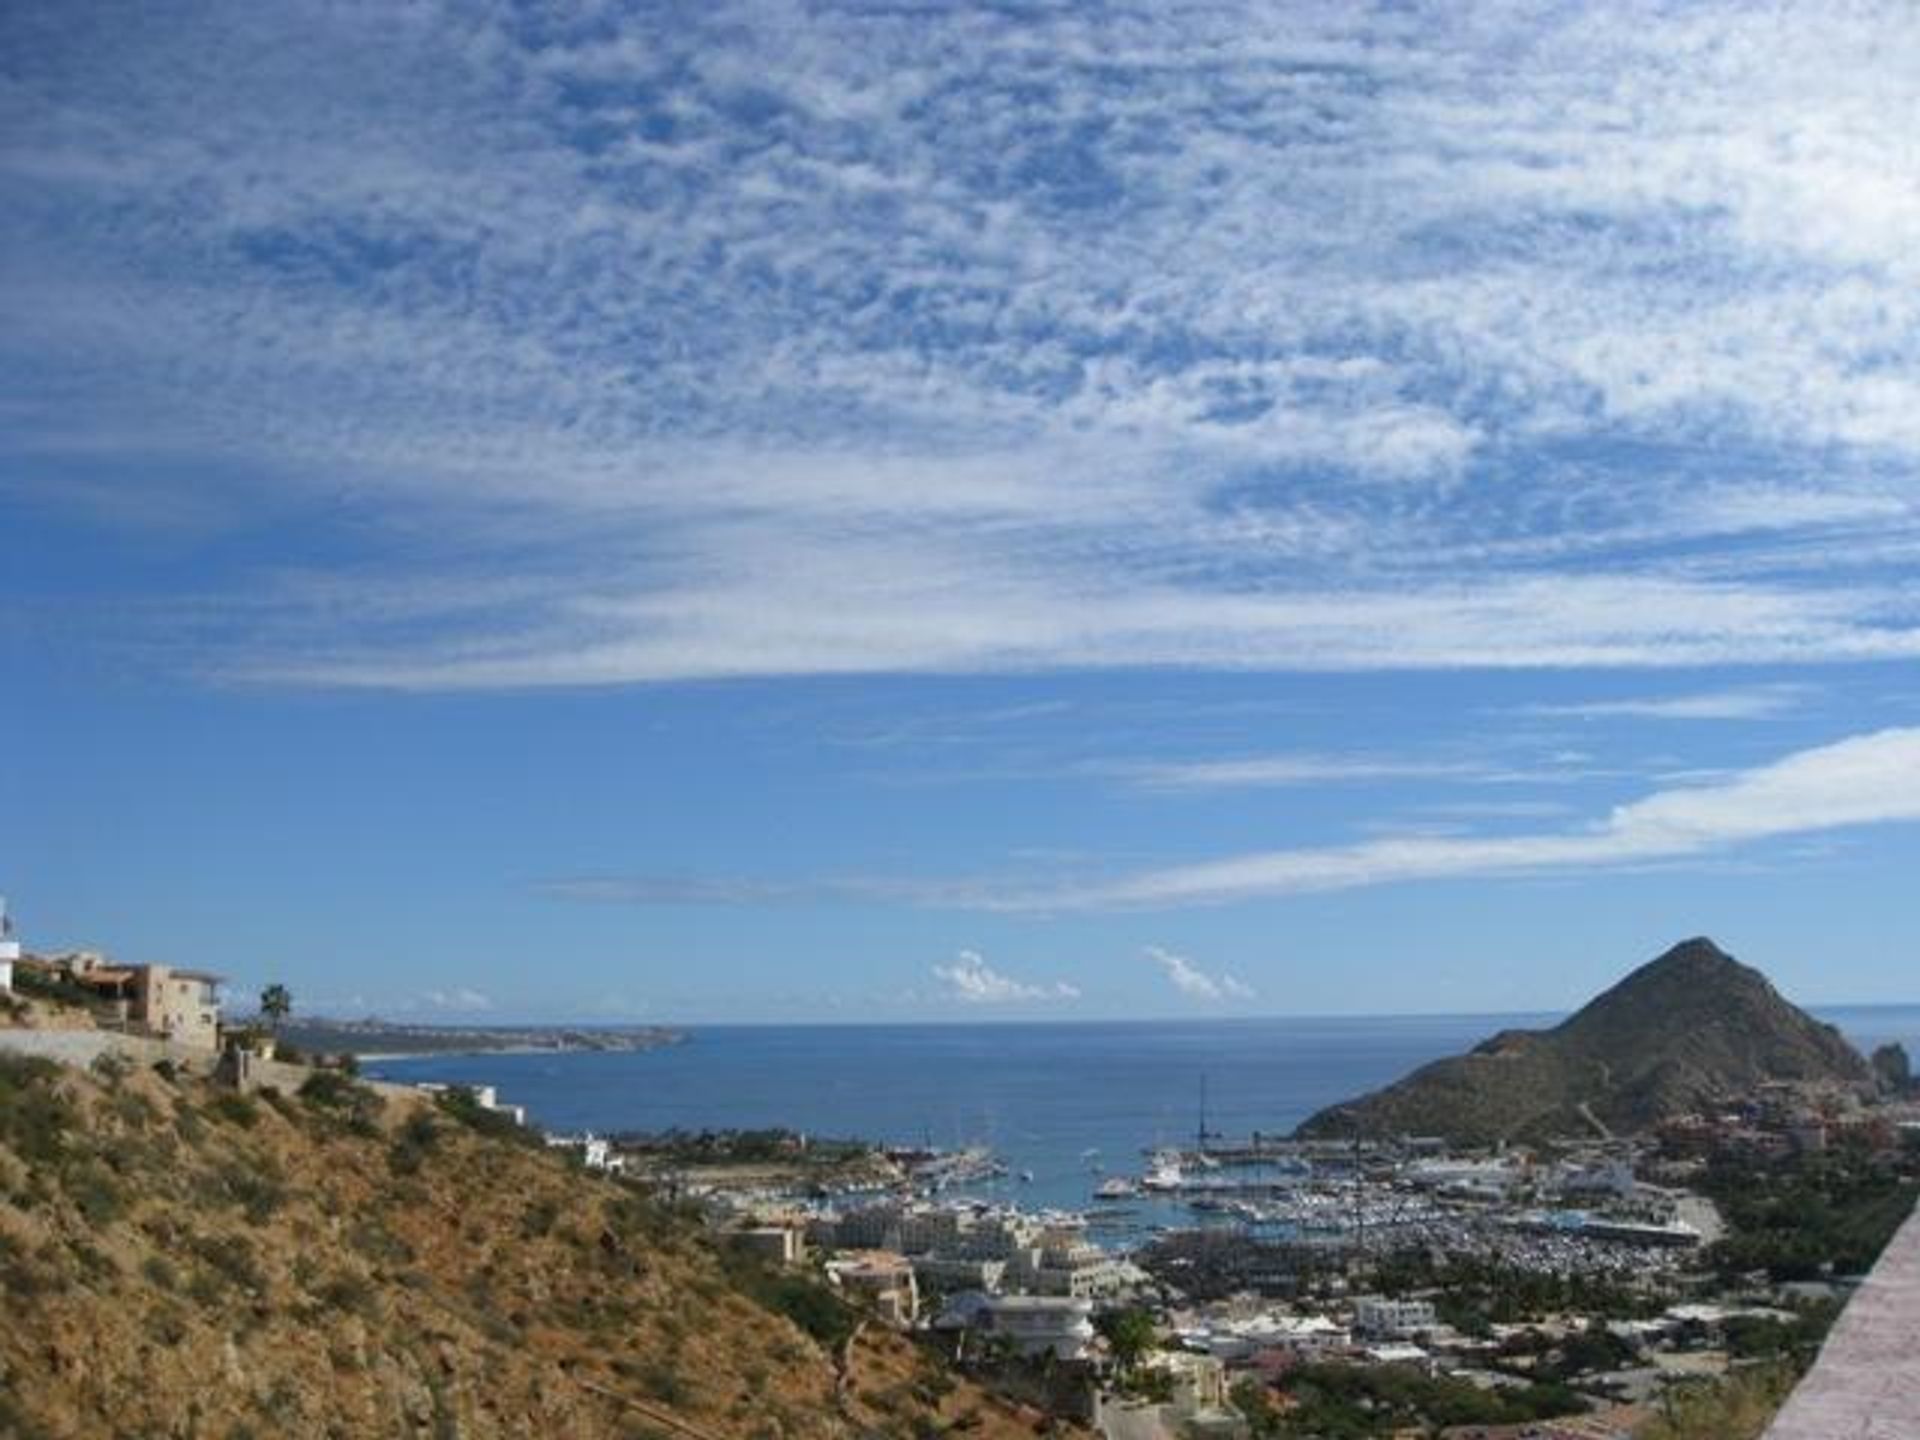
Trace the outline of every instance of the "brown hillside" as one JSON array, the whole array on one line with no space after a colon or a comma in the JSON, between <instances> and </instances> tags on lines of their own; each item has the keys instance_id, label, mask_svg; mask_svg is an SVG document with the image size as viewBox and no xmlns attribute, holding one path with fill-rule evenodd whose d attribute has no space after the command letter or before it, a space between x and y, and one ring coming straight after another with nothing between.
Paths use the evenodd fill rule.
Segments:
<instances>
[{"instance_id":1,"label":"brown hillside","mask_svg":"<svg viewBox=\"0 0 1920 1440\"><path fill-rule=\"evenodd\" d=\"M487 1120L394 1102L337 1082L305 1096L250 1099L147 1071L92 1076L44 1062L0 1056L0 1410L0 1435L15 1437L544 1437L929 1435L951 1426L983 1438L1033 1433L1007 1410L878 1326L861 1327L843 1386L835 1350L858 1318L805 1278L778 1276L715 1251L694 1222L622 1183L586 1176L555 1152L470 1128Z\"/></svg>"}]
</instances>

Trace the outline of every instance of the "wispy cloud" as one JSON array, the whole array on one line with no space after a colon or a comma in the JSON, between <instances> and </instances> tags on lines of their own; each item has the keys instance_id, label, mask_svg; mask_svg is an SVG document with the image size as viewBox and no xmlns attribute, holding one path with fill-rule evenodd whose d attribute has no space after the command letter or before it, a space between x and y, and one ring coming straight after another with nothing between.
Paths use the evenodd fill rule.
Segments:
<instances>
[{"instance_id":1,"label":"wispy cloud","mask_svg":"<svg viewBox=\"0 0 1920 1440\"><path fill-rule=\"evenodd\" d=\"M465 1012L483 1012L494 1008L494 1001L483 992L467 987L459 987L448 991L432 990L423 993L422 998L428 1005L438 1009Z\"/></svg>"},{"instance_id":2,"label":"wispy cloud","mask_svg":"<svg viewBox=\"0 0 1920 1440\"><path fill-rule=\"evenodd\" d=\"M979 953L968 950L959 952L953 964L932 966L932 973L945 987L947 998L971 1005L994 1005L1078 999L1080 995L1078 988L1066 982L1036 983L1019 980L991 968Z\"/></svg>"},{"instance_id":3,"label":"wispy cloud","mask_svg":"<svg viewBox=\"0 0 1920 1440\"><path fill-rule=\"evenodd\" d=\"M0 45L30 59L0 102L0 199L10 218L0 385L9 394L0 481L92 515L175 514L330 540L223 565L145 612L157 653L254 681L431 689L611 684L718 676L1180 665L1305 669L1726 664L1920 656L1920 605L1905 574L1920 538L1920 194L1904 135L1919 41L1903 7L1555 6L1472 25L1453 7L1119 7L1015 16L975 7L770 9L612 4L588 25L487 3L385 12L227 4L163 18L33 2L6 7Z\"/></svg>"},{"instance_id":4,"label":"wispy cloud","mask_svg":"<svg viewBox=\"0 0 1920 1440\"><path fill-rule=\"evenodd\" d=\"M1471 820L1537 820L1572 815L1571 803L1518 802L1427 807L1445 823L1383 817L1360 826L1387 832L1359 843L1274 850L1102 878L1098 855L1080 850L1060 857L1046 880L987 873L961 877L850 875L775 880L734 876L611 877L551 882L539 892L564 900L638 904L710 903L752 905L821 901L879 902L960 911L1036 912L1168 908L1418 881L1701 862L1747 844L1779 837L1814 837L1864 824L1920 821L1920 728L1891 728L1796 752L1755 768L1668 773L1663 787L1587 823L1514 833L1485 833L1470 827ZM1174 955L1156 950L1150 954L1172 974ZM954 969L966 969L980 958L966 951Z\"/></svg>"},{"instance_id":5,"label":"wispy cloud","mask_svg":"<svg viewBox=\"0 0 1920 1440\"><path fill-rule=\"evenodd\" d=\"M1148 946L1144 952L1149 960L1160 966L1175 989L1193 999L1213 1002L1228 999L1251 999L1255 993L1250 986L1228 973L1208 974L1185 957L1155 946Z\"/></svg>"},{"instance_id":6,"label":"wispy cloud","mask_svg":"<svg viewBox=\"0 0 1920 1440\"><path fill-rule=\"evenodd\" d=\"M1812 835L1859 825L1920 821L1920 728L1882 730L1807 750L1709 783L1665 789L1614 809L1603 821L1563 831L1493 836L1457 835L1382 839L1355 845L1270 851L1157 870L1049 894L1007 898L1014 908L1056 909L1174 907L1425 880L1615 867L1706 856L1768 838Z\"/></svg>"},{"instance_id":7,"label":"wispy cloud","mask_svg":"<svg viewBox=\"0 0 1920 1440\"><path fill-rule=\"evenodd\" d=\"M975 904L990 888L979 880L875 874L776 876L671 874L596 875L555 879L536 883L532 892L546 899L595 904L634 905L746 906L871 901L939 906Z\"/></svg>"},{"instance_id":8,"label":"wispy cloud","mask_svg":"<svg viewBox=\"0 0 1920 1440\"><path fill-rule=\"evenodd\" d=\"M1302 786L1408 780L1465 780L1488 777L1487 767L1461 762L1430 761L1379 756L1307 754L1259 756L1220 760L1152 763L1115 768L1141 787L1165 790L1200 790Z\"/></svg>"},{"instance_id":9,"label":"wispy cloud","mask_svg":"<svg viewBox=\"0 0 1920 1440\"><path fill-rule=\"evenodd\" d=\"M1624 718L1688 721L1725 721L1774 719L1804 706L1811 692L1809 686L1784 684L1662 696L1651 696L1562 704L1538 704L1524 707L1522 714L1589 719Z\"/></svg>"}]
</instances>

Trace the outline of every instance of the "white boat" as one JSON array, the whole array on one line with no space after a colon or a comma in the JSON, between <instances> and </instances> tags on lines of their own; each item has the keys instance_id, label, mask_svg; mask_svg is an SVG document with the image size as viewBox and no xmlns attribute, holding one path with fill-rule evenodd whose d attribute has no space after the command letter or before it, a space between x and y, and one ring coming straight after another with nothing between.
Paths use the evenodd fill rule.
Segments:
<instances>
[{"instance_id":1,"label":"white boat","mask_svg":"<svg viewBox=\"0 0 1920 1440\"><path fill-rule=\"evenodd\" d=\"M1181 1189L1186 1182L1181 1167L1179 1156L1172 1152L1162 1152L1155 1155L1152 1167L1139 1183L1142 1190L1169 1191Z\"/></svg>"},{"instance_id":2,"label":"white boat","mask_svg":"<svg viewBox=\"0 0 1920 1440\"><path fill-rule=\"evenodd\" d=\"M1124 1177L1114 1176L1103 1181L1095 1188L1094 1195L1095 1199L1108 1201L1130 1199L1138 1193L1138 1188L1132 1180Z\"/></svg>"}]
</instances>

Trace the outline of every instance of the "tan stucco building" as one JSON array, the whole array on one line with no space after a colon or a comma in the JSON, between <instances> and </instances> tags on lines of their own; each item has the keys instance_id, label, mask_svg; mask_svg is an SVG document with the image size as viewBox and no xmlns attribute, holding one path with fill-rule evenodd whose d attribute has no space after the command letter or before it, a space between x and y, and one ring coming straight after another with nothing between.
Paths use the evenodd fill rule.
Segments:
<instances>
[{"instance_id":1,"label":"tan stucco building","mask_svg":"<svg viewBox=\"0 0 1920 1440\"><path fill-rule=\"evenodd\" d=\"M136 969L133 1017L157 1036L210 1049L217 1049L220 1021L218 987L224 977L205 972L150 964Z\"/></svg>"}]
</instances>

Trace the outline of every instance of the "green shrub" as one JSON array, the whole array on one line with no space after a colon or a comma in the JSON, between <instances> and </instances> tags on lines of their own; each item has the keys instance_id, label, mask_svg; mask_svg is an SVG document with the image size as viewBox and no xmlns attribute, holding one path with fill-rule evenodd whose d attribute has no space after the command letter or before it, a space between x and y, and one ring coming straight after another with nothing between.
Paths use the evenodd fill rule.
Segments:
<instances>
[{"instance_id":1,"label":"green shrub","mask_svg":"<svg viewBox=\"0 0 1920 1440\"><path fill-rule=\"evenodd\" d=\"M146 1332L149 1338L162 1348L171 1349L184 1341L188 1333L188 1326L185 1318L176 1306L170 1303L157 1307L147 1313L145 1324Z\"/></svg>"},{"instance_id":2,"label":"green shrub","mask_svg":"<svg viewBox=\"0 0 1920 1440\"><path fill-rule=\"evenodd\" d=\"M298 1091L300 1098L314 1108L342 1117L349 1133L370 1137L378 1134L378 1120L385 1108L385 1100L375 1091L336 1070L313 1070L303 1082Z\"/></svg>"},{"instance_id":3,"label":"green shrub","mask_svg":"<svg viewBox=\"0 0 1920 1440\"><path fill-rule=\"evenodd\" d=\"M264 1225L283 1205L286 1193L284 1186L275 1175L237 1166L229 1169L226 1178L227 1188L232 1201L239 1205L250 1224Z\"/></svg>"},{"instance_id":4,"label":"green shrub","mask_svg":"<svg viewBox=\"0 0 1920 1440\"><path fill-rule=\"evenodd\" d=\"M532 1239L550 1235L559 1214L559 1205L550 1197L541 1197L528 1205L522 1215L521 1231L523 1238Z\"/></svg>"},{"instance_id":5,"label":"green shrub","mask_svg":"<svg viewBox=\"0 0 1920 1440\"><path fill-rule=\"evenodd\" d=\"M0 1055L0 1139L28 1162L54 1161L61 1155L75 1118L71 1105L57 1092L56 1085L62 1073L58 1063L40 1058Z\"/></svg>"},{"instance_id":6,"label":"green shrub","mask_svg":"<svg viewBox=\"0 0 1920 1440\"><path fill-rule=\"evenodd\" d=\"M418 1173L427 1157L439 1142L440 1131L431 1114L424 1111L415 1111L404 1123L388 1154L389 1167L395 1175L410 1176Z\"/></svg>"},{"instance_id":7,"label":"green shrub","mask_svg":"<svg viewBox=\"0 0 1920 1440\"><path fill-rule=\"evenodd\" d=\"M377 1289L367 1277L342 1272L329 1279L317 1291L317 1297L331 1309L363 1316L371 1315L376 1308Z\"/></svg>"},{"instance_id":8,"label":"green shrub","mask_svg":"<svg viewBox=\"0 0 1920 1440\"><path fill-rule=\"evenodd\" d=\"M105 1225L118 1218L124 1210L124 1201L119 1186L107 1170L95 1162L72 1167L64 1176L65 1189L75 1206L90 1225L97 1227Z\"/></svg>"},{"instance_id":9,"label":"green shrub","mask_svg":"<svg viewBox=\"0 0 1920 1440\"><path fill-rule=\"evenodd\" d=\"M196 1236L189 1244L189 1250L206 1268L195 1277L196 1284L189 1290L204 1300L206 1287L199 1283L209 1275L229 1286L248 1292L260 1292L266 1288L266 1278L259 1269L252 1244L243 1236ZM220 1287L216 1285L213 1291L217 1297Z\"/></svg>"},{"instance_id":10,"label":"green shrub","mask_svg":"<svg viewBox=\"0 0 1920 1440\"><path fill-rule=\"evenodd\" d=\"M682 1406L688 1398L687 1386L677 1370L663 1361L656 1360L643 1363L636 1377L643 1391L651 1398L669 1406Z\"/></svg>"},{"instance_id":11,"label":"green shrub","mask_svg":"<svg viewBox=\"0 0 1920 1440\"><path fill-rule=\"evenodd\" d=\"M541 1143L538 1132L531 1127L521 1125L510 1115L482 1106L471 1089L455 1086L439 1093L435 1100L442 1111L469 1129L486 1136L537 1145Z\"/></svg>"},{"instance_id":12,"label":"green shrub","mask_svg":"<svg viewBox=\"0 0 1920 1440\"><path fill-rule=\"evenodd\" d=\"M245 1129L251 1129L258 1123L260 1116L259 1106L251 1097L234 1092L224 1091L216 1094L206 1104L206 1111L215 1118Z\"/></svg>"}]
</instances>

